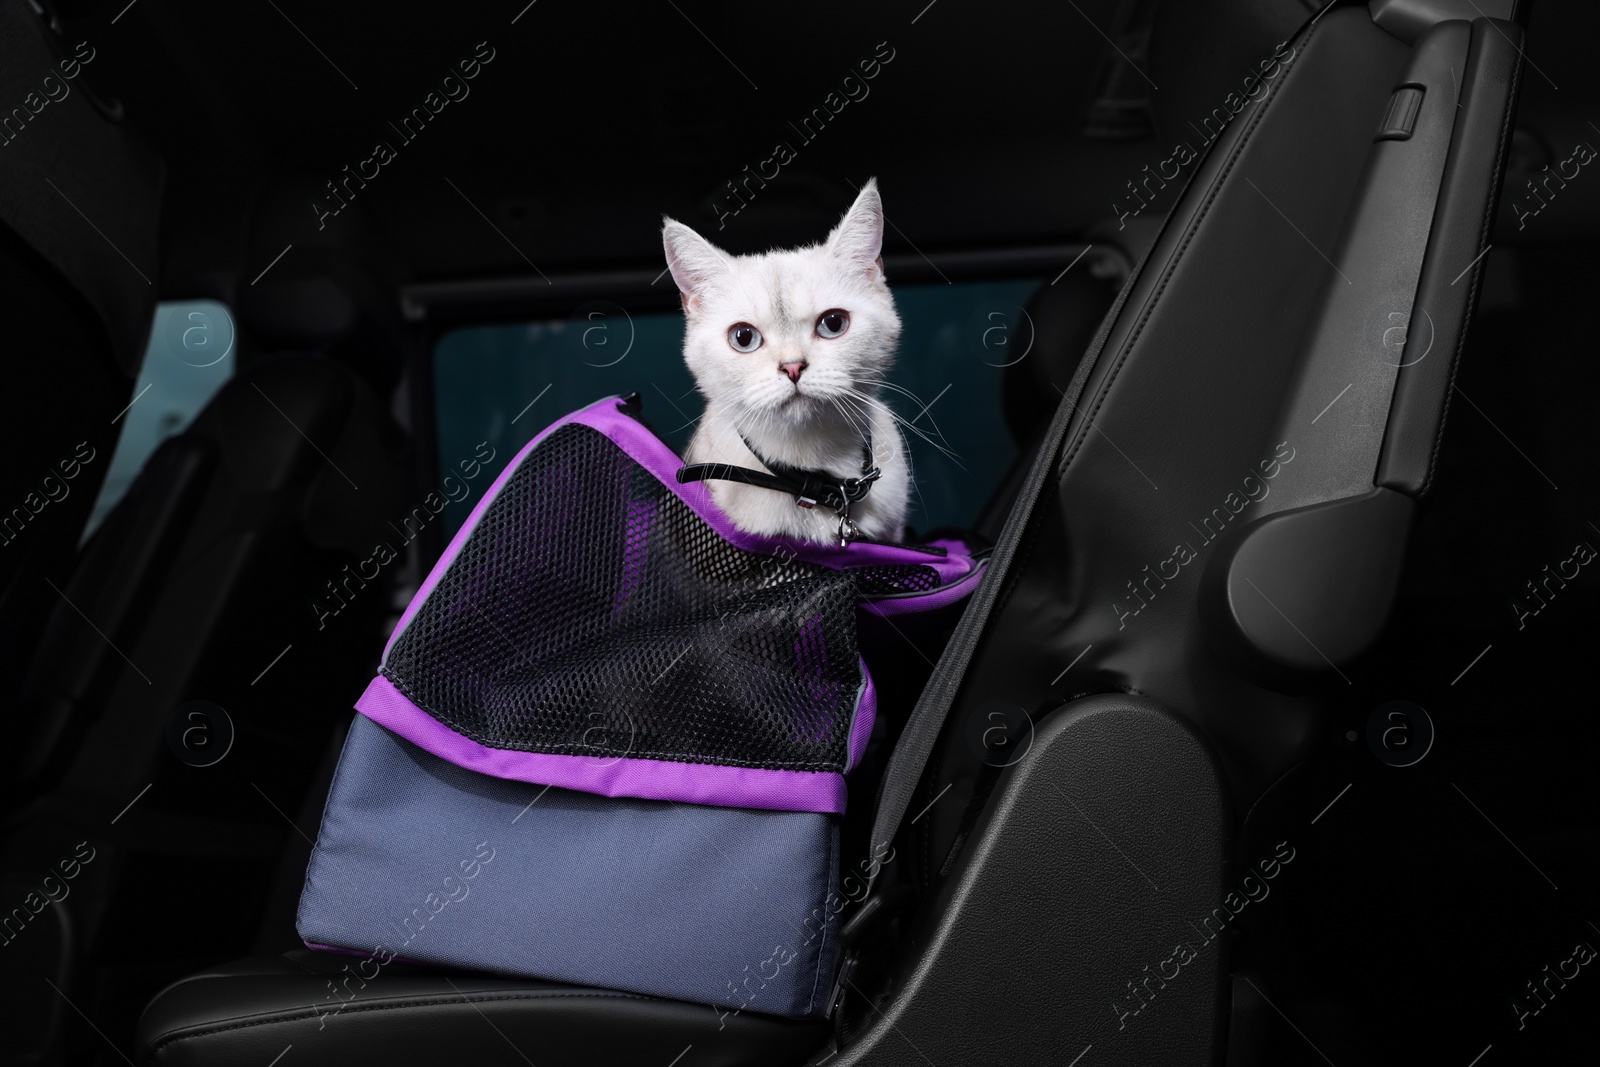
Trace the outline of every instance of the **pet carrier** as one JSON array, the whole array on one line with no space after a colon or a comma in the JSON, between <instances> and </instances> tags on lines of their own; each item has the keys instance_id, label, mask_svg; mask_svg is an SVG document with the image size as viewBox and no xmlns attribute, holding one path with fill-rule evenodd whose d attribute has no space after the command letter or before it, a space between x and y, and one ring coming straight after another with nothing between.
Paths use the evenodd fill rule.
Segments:
<instances>
[{"instance_id":1,"label":"pet carrier","mask_svg":"<svg viewBox=\"0 0 1600 1067\"><path fill-rule=\"evenodd\" d=\"M362 696L333 781L299 907L298 932L308 944L362 953L370 971L394 958L639 992L800 1018L824 1011L834 981L840 891L839 819L875 720L874 682L858 649L858 628L959 603L983 571L964 544L801 543L741 532L716 508L703 482L679 483L680 459L637 419L637 399L609 398L558 420L529 443L491 486L413 598L386 647L379 672Z\"/></svg>"}]
</instances>

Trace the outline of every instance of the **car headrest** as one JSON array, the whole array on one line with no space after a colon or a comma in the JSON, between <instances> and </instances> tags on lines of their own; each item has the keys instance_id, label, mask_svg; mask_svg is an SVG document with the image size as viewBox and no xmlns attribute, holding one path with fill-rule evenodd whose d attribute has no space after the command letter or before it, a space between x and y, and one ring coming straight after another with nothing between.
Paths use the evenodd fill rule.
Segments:
<instances>
[{"instance_id":1,"label":"car headrest","mask_svg":"<svg viewBox=\"0 0 1600 1067\"><path fill-rule=\"evenodd\" d=\"M87 41L73 45L63 41L30 4L0 5L0 90L9 110L0 115L0 220L84 297L109 341L117 366L131 376L139 367L154 311L159 268L158 225L164 170L161 160L121 122L121 106L93 90L89 80L99 73L94 47ZM8 302L8 317L46 314L45 308Z\"/></svg>"},{"instance_id":2,"label":"car headrest","mask_svg":"<svg viewBox=\"0 0 1600 1067\"><path fill-rule=\"evenodd\" d=\"M1008 429L1020 447L1028 447L1053 414L1088 345L1116 296L1116 285L1081 268L1040 286L1024 306L1024 322L1017 328L1027 347L1024 354L1006 369L1002 385L1002 406Z\"/></svg>"},{"instance_id":3,"label":"car headrest","mask_svg":"<svg viewBox=\"0 0 1600 1067\"><path fill-rule=\"evenodd\" d=\"M253 215L246 262L261 273L238 280L235 306L241 327L260 350L305 349L323 352L354 369L382 393L398 380L407 336L399 311L399 276L382 232L359 202L351 202L335 217L317 218L308 206L327 193L313 186L310 176L290 174L265 191Z\"/></svg>"}]
</instances>

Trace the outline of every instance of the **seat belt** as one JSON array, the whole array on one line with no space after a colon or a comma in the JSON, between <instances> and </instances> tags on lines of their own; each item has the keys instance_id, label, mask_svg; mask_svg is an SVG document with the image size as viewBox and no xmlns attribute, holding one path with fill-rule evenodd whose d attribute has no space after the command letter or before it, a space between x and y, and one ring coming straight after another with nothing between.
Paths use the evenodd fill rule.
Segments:
<instances>
[{"instance_id":1,"label":"seat belt","mask_svg":"<svg viewBox=\"0 0 1600 1067\"><path fill-rule=\"evenodd\" d=\"M903 729L883 772L869 843L871 855L881 855L892 844L941 733L950 710L1008 578L1011 567L1048 480L1057 475L1056 462L1081 395L1111 331L1150 256L1148 249L1135 267L1099 327L1062 398L1024 484L992 552L982 578ZM875 863L869 875L868 896L879 869Z\"/></svg>"},{"instance_id":2,"label":"seat belt","mask_svg":"<svg viewBox=\"0 0 1600 1067\"><path fill-rule=\"evenodd\" d=\"M1147 63L1157 7L1155 0L1121 0L1112 17L1106 38L1109 51L1103 52L1091 83L1095 87L1082 120L1081 130L1083 137L1101 140L1123 140L1151 136L1155 129L1149 85L1143 70Z\"/></svg>"},{"instance_id":3,"label":"seat belt","mask_svg":"<svg viewBox=\"0 0 1600 1067\"><path fill-rule=\"evenodd\" d=\"M981 636L991 616L1013 560L1048 478L1056 474L1056 461L1077 403L1110 333L1149 256L1148 248L1135 267L1100 325L1059 404L1021 490L992 551L983 576L910 715L887 762L880 782L869 844L870 857L887 855L934 749ZM882 864L873 861L867 870L867 884L858 909L840 930L842 957L824 1015L834 1021L835 1039L844 1045L842 1004L859 960L853 946L862 931L888 910L882 892L873 893Z\"/></svg>"}]
</instances>

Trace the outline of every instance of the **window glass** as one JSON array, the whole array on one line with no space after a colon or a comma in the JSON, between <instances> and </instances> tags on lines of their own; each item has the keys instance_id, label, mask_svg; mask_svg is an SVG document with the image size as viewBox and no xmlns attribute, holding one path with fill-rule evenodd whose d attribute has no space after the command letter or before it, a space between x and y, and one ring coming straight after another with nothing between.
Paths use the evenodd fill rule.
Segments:
<instances>
[{"instance_id":1,"label":"window glass","mask_svg":"<svg viewBox=\"0 0 1600 1067\"><path fill-rule=\"evenodd\" d=\"M234 322L226 306L210 300L164 302L158 305L153 326L130 403L117 418L121 430L106 477L82 537L86 540L123 496L159 443L183 431L235 370Z\"/></svg>"},{"instance_id":2,"label":"window glass","mask_svg":"<svg viewBox=\"0 0 1600 1067\"><path fill-rule=\"evenodd\" d=\"M488 474L491 479L543 426L606 395L637 392L644 398L644 415L655 432L681 455L703 406L681 354L683 320L680 313L630 314L613 304L595 302L567 319L467 327L445 334L434 349L434 374L439 464L445 471L474 458L482 441L495 450ZM1000 409L1003 368L1024 354L1031 330L1018 326L1024 303L1040 282L1035 279L894 287L903 326L899 355L888 377L895 387L880 396L904 422L901 429L910 447L915 485L908 520L919 531L945 525L969 526L1017 454ZM453 532L471 511L476 495L446 509L447 528Z\"/></svg>"}]
</instances>

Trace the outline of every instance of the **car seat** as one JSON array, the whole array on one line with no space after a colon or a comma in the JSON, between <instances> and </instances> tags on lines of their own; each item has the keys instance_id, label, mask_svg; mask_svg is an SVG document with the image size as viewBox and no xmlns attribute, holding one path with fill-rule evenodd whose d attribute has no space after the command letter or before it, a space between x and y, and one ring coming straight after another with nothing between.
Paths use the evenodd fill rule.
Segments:
<instances>
[{"instance_id":1,"label":"car seat","mask_svg":"<svg viewBox=\"0 0 1600 1067\"><path fill-rule=\"evenodd\" d=\"M985 579L935 670L886 770L872 836L900 856L846 927L847 959L833 1028L547 983L407 972L352 986L337 960L296 955L216 967L161 992L141 1020L140 1051L155 1063L258 1064L292 1044L300 1062L438 1055L489 1063L653 1064L693 1053L693 1063L1073 1063L1093 1046L1095 1063L1217 1063L1233 1014L1226 929L1238 821L1303 754L1347 661L1371 641L1386 616L1412 509L1428 487L1454 366L1479 281L1477 257L1496 198L1520 64L1518 25L1442 1L1411 3L1330 7L1300 30L1231 122L1215 124L1159 237L1112 308L1074 373L1009 508ZM318 1012L332 995L349 1004L335 1019Z\"/></svg>"}]
</instances>

